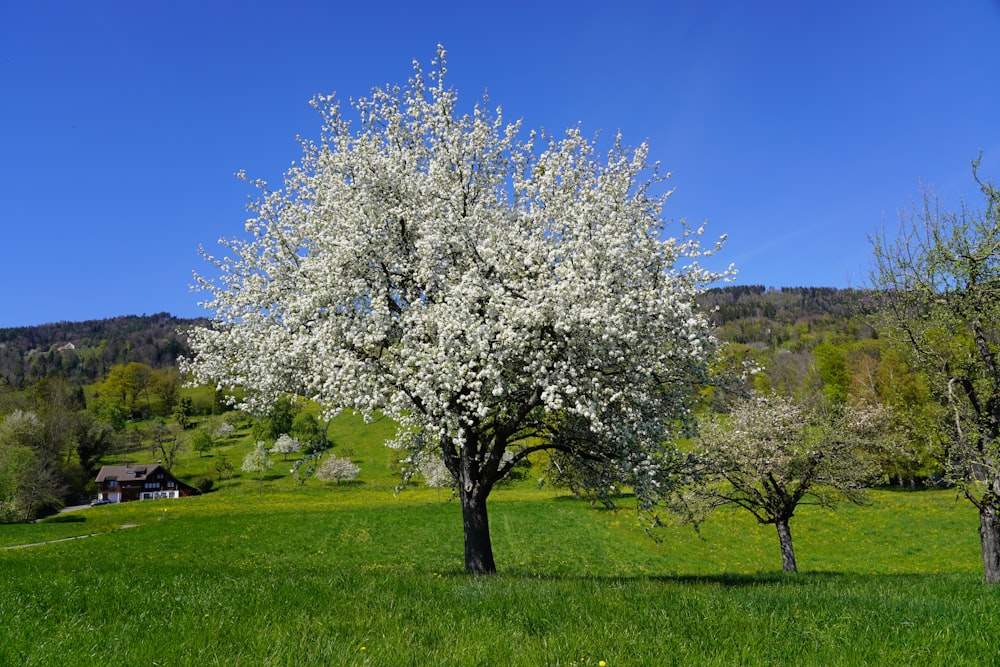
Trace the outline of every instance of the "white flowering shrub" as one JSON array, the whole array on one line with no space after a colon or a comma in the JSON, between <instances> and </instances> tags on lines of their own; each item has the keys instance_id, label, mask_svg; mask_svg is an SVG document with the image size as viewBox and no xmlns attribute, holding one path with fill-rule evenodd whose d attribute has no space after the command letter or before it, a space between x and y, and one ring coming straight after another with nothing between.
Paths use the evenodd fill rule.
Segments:
<instances>
[{"instance_id":1,"label":"white flowering shrub","mask_svg":"<svg viewBox=\"0 0 1000 667\"><path fill-rule=\"evenodd\" d=\"M287 172L282 190L272 190L263 182L243 239L223 240L223 257L206 256L218 275L197 277L216 325L191 332L195 357L183 364L197 382L246 390L246 408L260 412L280 396L296 392L325 406L328 418L344 407L391 416L401 425L395 446L439 456L459 488L465 518L467 570L494 571L485 501L495 484L532 451L556 447L575 455L605 459L624 471L651 471L672 450L664 443L689 424L694 390L706 379L707 363L716 344L705 318L695 310L695 295L722 276L698 266L700 230L680 224L677 237L667 235L661 212L668 193L644 143L631 151L616 137L605 156L576 128L558 137L540 131L526 134L484 102L461 114L455 90L445 86L444 50L439 50L435 69L426 74L418 64L406 88L386 87L351 103L361 122L355 128L332 96L313 100L324 121L319 142L303 142L302 161ZM582 422L594 436L581 441L558 436L559 421L567 414ZM640 478L635 489L641 498L652 499L655 489Z\"/></svg>"},{"instance_id":2,"label":"white flowering shrub","mask_svg":"<svg viewBox=\"0 0 1000 667\"><path fill-rule=\"evenodd\" d=\"M330 456L321 463L315 471L314 476L323 481L331 481L339 483L342 481L350 481L356 479L361 469L349 459Z\"/></svg>"},{"instance_id":3,"label":"white flowering shrub","mask_svg":"<svg viewBox=\"0 0 1000 667\"><path fill-rule=\"evenodd\" d=\"M290 436L289 434L283 434L278 437L270 451L282 454L285 459L288 454L293 454L301 451L302 447L299 440Z\"/></svg>"}]
</instances>

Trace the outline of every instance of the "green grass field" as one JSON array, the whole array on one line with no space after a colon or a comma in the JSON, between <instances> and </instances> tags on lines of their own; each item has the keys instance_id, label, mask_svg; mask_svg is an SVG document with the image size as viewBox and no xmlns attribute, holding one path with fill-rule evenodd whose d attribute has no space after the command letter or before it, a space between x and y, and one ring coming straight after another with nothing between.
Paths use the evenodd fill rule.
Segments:
<instances>
[{"instance_id":1,"label":"green grass field","mask_svg":"<svg viewBox=\"0 0 1000 667\"><path fill-rule=\"evenodd\" d=\"M791 521L801 574L783 576L774 529L732 511L714 515L697 535L688 527L664 527L657 543L647 537L628 509L610 513L528 481L496 491L489 511L499 575L473 578L463 574L461 511L445 492L418 487L394 496L397 456L376 444L386 433L348 418L338 425L338 448L349 444L363 471L357 484L296 486L278 461L259 501L255 481L236 479L201 497L90 508L35 524L0 526L0 547L86 535L92 537L0 552L0 665L608 665L986 665L1000 662L995 617L1000 591L983 585L975 510L950 491L874 492L870 508L804 509ZM182 464L196 466L197 453Z\"/></svg>"}]
</instances>

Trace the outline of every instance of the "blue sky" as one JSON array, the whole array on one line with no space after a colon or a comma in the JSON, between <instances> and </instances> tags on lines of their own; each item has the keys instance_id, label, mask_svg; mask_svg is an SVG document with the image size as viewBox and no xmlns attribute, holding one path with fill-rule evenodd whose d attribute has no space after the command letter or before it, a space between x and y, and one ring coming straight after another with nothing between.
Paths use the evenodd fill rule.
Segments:
<instances>
[{"instance_id":1,"label":"blue sky","mask_svg":"<svg viewBox=\"0 0 1000 667\"><path fill-rule=\"evenodd\" d=\"M317 93L362 97L374 86L406 82L414 58L428 65L439 42L448 49L450 82L470 106L486 91L508 118L523 118L526 127L560 130L579 123L586 134L622 132L628 144L649 140L652 156L674 175L667 218L708 222L709 235L730 235L719 263L735 262L742 285L861 286L869 254L867 235L917 194L922 183L933 185L948 207L957 207L963 194L977 204L968 162L983 149L982 175L1000 179L1000 0L678 1L444 3L226 2L47 1L0 3L0 265L4 284L0 327L167 311L185 318L204 314L189 287L193 270L206 269L196 249L242 232L249 188L232 176L239 170L275 183L300 153L295 136L318 137L320 120L307 102Z\"/></svg>"}]
</instances>

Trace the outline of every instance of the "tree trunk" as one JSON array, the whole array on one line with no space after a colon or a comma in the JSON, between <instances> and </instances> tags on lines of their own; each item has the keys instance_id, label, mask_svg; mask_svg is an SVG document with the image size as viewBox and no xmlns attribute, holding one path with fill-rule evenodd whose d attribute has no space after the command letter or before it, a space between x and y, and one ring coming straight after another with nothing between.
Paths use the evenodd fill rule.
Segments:
<instances>
[{"instance_id":1,"label":"tree trunk","mask_svg":"<svg viewBox=\"0 0 1000 667\"><path fill-rule=\"evenodd\" d=\"M788 523L788 519L778 519L775 523L779 538L783 567L783 571L787 573L792 573L797 572L797 568L792 541L792 537Z\"/></svg>"},{"instance_id":2,"label":"tree trunk","mask_svg":"<svg viewBox=\"0 0 1000 667\"><path fill-rule=\"evenodd\" d=\"M980 531L982 554L984 566L985 580L987 584L993 584L1000 583L1000 508L998 508L997 501L985 498L980 505Z\"/></svg>"},{"instance_id":3,"label":"tree trunk","mask_svg":"<svg viewBox=\"0 0 1000 667\"><path fill-rule=\"evenodd\" d=\"M492 550L485 494L477 493L479 486L467 492L464 488L460 491L463 516L466 572L472 574L491 574L497 572Z\"/></svg>"}]
</instances>

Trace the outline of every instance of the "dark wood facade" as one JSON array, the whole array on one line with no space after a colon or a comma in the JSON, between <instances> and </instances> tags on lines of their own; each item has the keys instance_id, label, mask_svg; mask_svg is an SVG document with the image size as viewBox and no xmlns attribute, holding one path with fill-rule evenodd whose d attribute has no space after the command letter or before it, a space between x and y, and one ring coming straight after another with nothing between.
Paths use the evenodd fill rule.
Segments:
<instances>
[{"instance_id":1,"label":"dark wood facade","mask_svg":"<svg viewBox=\"0 0 1000 667\"><path fill-rule=\"evenodd\" d=\"M98 488L98 500L106 500L112 502L127 502L131 501L182 497L199 494L195 488L179 480L160 464L103 466L97 476L96 481Z\"/></svg>"}]
</instances>

